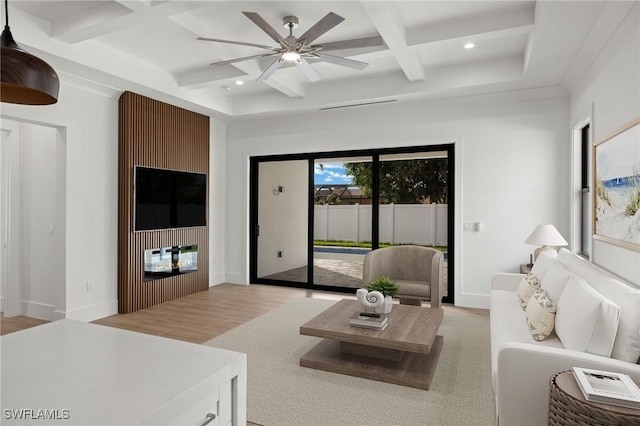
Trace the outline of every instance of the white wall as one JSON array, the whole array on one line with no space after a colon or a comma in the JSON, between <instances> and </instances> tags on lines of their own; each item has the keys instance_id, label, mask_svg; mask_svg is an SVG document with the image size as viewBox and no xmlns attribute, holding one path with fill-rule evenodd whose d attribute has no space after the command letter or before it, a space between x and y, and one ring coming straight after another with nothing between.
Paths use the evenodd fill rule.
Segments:
<instances>
[{"instance_id":1,"label":"white wall","mask_svg":"<svg viewBox=\"0 0 640 426\"><path fill-rule=\"evenodd\" d=\"M523 94L503 94L327 111L280 119L249 120L229 123L227 130L226 217L227 233L226 248L226 269L228 282L247 283L248 175L248 158L257 155L346 150L400 146L415 146L448 143L455 143L456 168L455 247L456 304L467 306L487 307L491 273L498 271L517 271L519 263L526 263L534 247L525 245L524 240L539 223L554 223L565 236L569 235L569 170L570 153L567 98L539 98L542 92L531 91L529 100L522 100ZM462 222L477 222L484 224L483 232L462 232Z\"/></svg>"},{"instance_id":2,"label":"white wall","mask_svg":"<svg viewBox=\"0 0 640 426\"><path fill-rule=\"evenodd\" d=\"M66 146L65 160L66 164L66 199L59 201L65 203L66 221L58 231L65 234L66 257L64 261L65 291L61 300L56 301L56 318L64 317L88 321L117 313L117 255L116 251L117 237L117 156L118 148L117 125L117 99L63 85L60 91L59 103L49 106L30 106L2 104L2 116L19 121L35 123L57 128ZM87 281L92 281L92 291L87 290Z\"/></svg>"},{"instance_id":3,"label":"white wall","mask_svg":"<svg viewBox=\"0 0 640 426\"><path fill-rule=\"evenodd\" d=\"M4 163L8 160L8 147L10 135L9 131L4 129L0 129L0 134L1 138L0 143L0 216L0 312L7 313L6 299L8 279L5 275L7 271L7 263L8 259L6 250L7 238L6 215L5 204L8 204L8 163Z\"/></svg>"},{"instance_id":4,"label":"white wall","mask_svg":"<svg viewBox=\"0 0 640 426\"><path fill-rule=\"evenodd\" d=\"M65 198L64 160L59 165L57 152L64 152L64 141L58 139L58 130L54 128L22 123L21 128L21 163L20 170L21 174L22 250L21 292L22 313L27 316L49 320L53 320L56 309L56 293L64 293L65 284L64 277L65 241L64 228L65 216L64 205L58 206L57 197Z\"/></svg>"},{"instance_id":5,"label":"white wall","mask_svg":"<svg viewBox=\"0 0 640 426\"><path fill-rule=\"evenodd\" d=\"M570 104L570 122L573 127L593 111L592 121L594 142L598 142L626 123L640 115L640 5L636 3L612 37L595 59L572 94ZM592 261L602 267L636 285L640 286L640 253L598 240L592 240Z\"/></svg>"},{"instance_id":6,"label":"white wall","mask_svg":"<svg viewBox=\"0 0 640 426\"><path fill-rule=\"evenodd\" d=\"M225 208L224 208L226 193L225 177L226 169L226 123L210 117L210 132L211 136L210 145L209 204L209 250L210 254L209 275L209 282L210 286L225 282L224 266L225 262Z\"/></svg>"},{"instance_id":7,"label":"white wall","mask_svg":"<svg viewBox=\"0 0 640 426\"><path fill-rule=\"evenodd\" d=\"M258 240L258 266L257 273L258 277L264 277L280 272L301 267L307 265L308 257L307 249L308 229L308 161L304 160L264 162L259 164L258 191L258 220L260 227L260 234ZM281 186L285 190L281 193L273 193ZM277 257L278 250L284 252L284 257Z\"/></svg>"}]
</instances>

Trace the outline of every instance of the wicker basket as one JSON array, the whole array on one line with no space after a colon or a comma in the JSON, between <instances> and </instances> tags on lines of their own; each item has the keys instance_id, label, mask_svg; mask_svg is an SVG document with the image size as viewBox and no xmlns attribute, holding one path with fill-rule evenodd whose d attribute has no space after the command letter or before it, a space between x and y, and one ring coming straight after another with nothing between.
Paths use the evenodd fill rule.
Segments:
<instances>
[{"instance_id":1,"label":"wicker basket","mask_svg":"<svg viewBox=\"0 0 640 426\"><path fill-rule=\"evenodd\" d=\"M570 395L559 387L556 382L556 378L561 374L567 373L573 375L572 371L566 371L553 374L549 381L549 425L579 425L583 426L602 425L629 425L640 426L640 410L632 410L638 412L638 414L630 414L628 410L620 410L617 406L589 402L581 398L576 398Z\"/></svg>"}]
</instances>

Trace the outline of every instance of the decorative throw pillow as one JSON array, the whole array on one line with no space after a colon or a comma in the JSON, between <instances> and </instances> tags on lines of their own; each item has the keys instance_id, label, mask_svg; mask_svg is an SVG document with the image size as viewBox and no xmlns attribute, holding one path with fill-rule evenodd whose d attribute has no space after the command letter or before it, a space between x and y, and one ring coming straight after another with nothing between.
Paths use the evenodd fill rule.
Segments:
<instances>
[{"instance_id":1,"label":"decorative throw pillow","mask_svg":"<svg viewBox=\"0 0 640 426\"><path fill-rule=\"evenodd\" d=\"M557 305L558 301L571 274L563 265L558 262L554 262L549 268L541 280L541 288L546 290L551 300Z\"/></svg>"},{"instance_id":2,"label":"decorative throw pillow","mask_svg":"<svg viewBox=\"0 0 640 426\"><path fill-rule=\"evenodd\" d=\"M611 354L615 339L620 315L620 307L592 288L586 281L579 277L573 275L567 282L557 305L556 321L555 325L556 333L565 348L594 354L609 357Z\"/></svg>"},{"instance_id":3,"label":"decorative throw pillow","mask_svg":"<svg viewBox=\"0 0 640 426\"><path fill-rule=\"evenodd\" d=\"M526 313L526 318L529 330L533 338L537 341L541 341L547 338L553 332L555 320L556 307L546 291L540 288L533 295L527 304Z\"/></svg>"},{"instance_id":4,"label":"decorative throw pillow","mask_svg":"<svg viewBox=\"0 0 640 426\"><path fill-rule=\"evenodd\" d=\"M528 273L521 281L518 288L518 299L521 306L523 310L526 310L527 305L531 297L540 286L540 283L536 277L532 273Z\"/></svg>"},{"instance_id":5,"label":"decorative throw pillow","mask_svg":"<svg viewBox=\"0 0 640 426\"><path fill-rule=\"evenodd\" d=\"M540 253L531 269L531 273L536 276L539 280L543 279L545 274L547 271L555 261L557 256L557 252L543 252Z\"/></svg>"}]
</instances>

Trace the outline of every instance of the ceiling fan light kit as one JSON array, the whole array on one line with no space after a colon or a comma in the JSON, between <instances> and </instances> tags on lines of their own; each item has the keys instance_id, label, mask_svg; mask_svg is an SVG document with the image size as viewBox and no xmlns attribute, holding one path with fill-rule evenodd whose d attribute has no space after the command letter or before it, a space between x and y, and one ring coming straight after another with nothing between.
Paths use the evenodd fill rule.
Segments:
<instances>
[{"instance_id":1,"label":"ceiling fan light kit","mask_svg":"<svg viewBox=\"0 0 640 426\"><path fill-rule=\"evenodd\" d=\"M256 12L241 12L280 45L278 47L246 42L199 37L198 40L248 46L269 50L269 53L260 54L216 62L210 64L216 66L225 65L247 60L271 57L277 57L256 80L264 81L276 72L284 62L291 62L296 64L311 82L320 80L320 76L306 59L313 59L358 70L364 69L368 64L363 62L323 53L328 51L376 46L383 45L382 37L378 36L312 45L315 40L343 21L342 17L334 13L330 12L298 38L293 35L293 30L298 27L298 18L294 16L287 16L283 18L283 26L289 30L289 36L283 37Z\"/></svg>"},{"instance_id":2,"label":"ceiling fan light kit","mask_svg":"<svg viewBox=\"0 0 640 426\"><path fill-rule=\"evenodd\" d=\"M300 59L300 54L295 51L291 50L292 51L287 51L282 54L282 59L286 60L284 61L289 61L291 62L296 61Z\"/></svg>"},{"instance_id":3,"label":"ceiling fan light kit","mask_svg":"<svg viewBox=\"0 0 640 426\"><path fill-rule=\"evenodd\" d=\"M6 24L0 37L1 45L0 59L1 63L1 85L0 89L2 102L9 103L31 105L49 105L57 102L59 91L59 81L58 76L51 66L41 59L21 49L13 38L10 30L8 18L8 0L5 0L5 10Z\"/></svg>"}]
</instances>

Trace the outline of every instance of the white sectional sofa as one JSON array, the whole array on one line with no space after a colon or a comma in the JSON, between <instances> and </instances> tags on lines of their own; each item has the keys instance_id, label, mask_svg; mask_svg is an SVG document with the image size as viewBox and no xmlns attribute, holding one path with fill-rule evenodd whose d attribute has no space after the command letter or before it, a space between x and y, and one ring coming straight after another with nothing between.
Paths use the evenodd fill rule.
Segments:
<instances>
[{"instance_id":1,"label":"white sectional sofa","mask_svg":"<svg viewBox=\"0 0 640 426\"><path fill-rule=\"evenodd\" d=\"M531 275L537 278L543 291L536 293L536 299L545 292L554 304L549 311L556 311L552 321L555 328L544 340L535 341L528 323L537 321L532 316L533 306L527 311L528 305L526 301L522 307L517 294L527 287L522 283L524 274L498 273L493 275L490 299L490 315L492 382L495 394L497 421L500 425L547 425L549 378L553 373L570 369L575 366L629 374L636 383L640 383L640 295L640 289L627 284L565 249L561 249L556 258L542 253L532 268Z\"/></svg>"}]
</instances>

